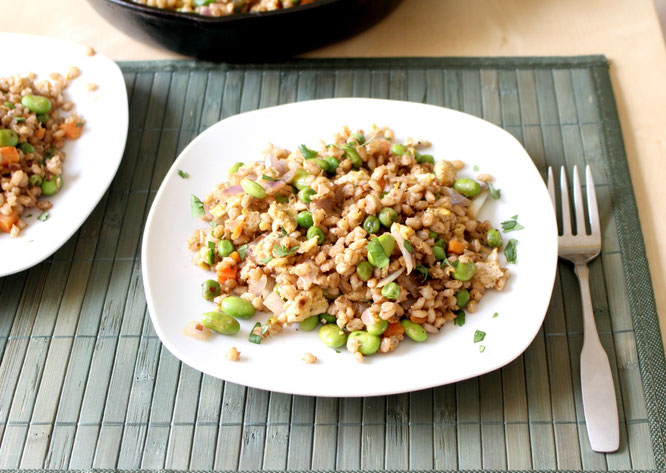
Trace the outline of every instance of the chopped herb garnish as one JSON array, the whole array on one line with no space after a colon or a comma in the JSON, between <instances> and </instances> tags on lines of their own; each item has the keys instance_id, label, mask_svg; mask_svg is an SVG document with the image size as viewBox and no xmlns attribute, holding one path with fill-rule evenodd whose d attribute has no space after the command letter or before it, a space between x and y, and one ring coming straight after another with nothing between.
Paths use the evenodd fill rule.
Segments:
<instances>
[{"instance_id":1,"label":"chopped herb garnish","mask_svg":"<svg viewBox=\"0 0 666 473\"><path fill-rule=\"evenodd\" d=\"M244 260L247 252L248 250L248 244L245 244L240 246L235 250L240 254L241 260Z\"/></svg>"},{"instance_id":2,"label":"chopped herb garnish","mask_svg":"<svg viewBox=\"0 0 666 473\"><path fill-rule=\"evenodd\" d=\"M304 145L300 145L299 148L303 156L306 160L312 159L317 157L317 153L312 150L308 148Z\"/></svg>"},{"instance_id":3,"label":"chopped herb garnish","mask_svg":"<svg viewBox=\"0 0 666 473\"><path fill-rule=\"evenodd\" d=\"M495 312L492 317L492 318L496 318L500 315L496 312Z\"/></svg>"},{"instance_id":4,"label":"chopped herb garnish","mask_svg":"<svg viewBox=\"0 0 666 473\"><path fill-rule=\"evenodd\" d=\"M414 270L420 274L421 274L421 279L420 283L422 284L426 281L428 277L429 271L427 267L423 265L418 265L416 266L415 266Z\"/></svg>"},{"instance_id":5,"label":"chopped herb garnish","mask_svg":"<svg viewBox=\"0 0 666 473\"><path fill-rule=\"evenodd\" d=\"M388 193L389 192L384 191L386 192L382 192L380 195L380 199L385 197Z\"/></svg>"},{"instance_id":6,"label":"chopped herb garnish","mask_svg":"<svg viewBox=\"0 0 666 473\"><path fill-rule=\"evenodd\" d=\"M284 257L292 255L297 251L299 247L298 245L292 248L289 248L283 245L274 245L272 252L274 256L280 258L280 257Z\"/></svg>"},{"instance_id":7,"label":"chopped herb garnish","mask_svg":"<svg viewBox=\"0 0 666 473\"><path fill-rule=\"evenodd\" d=\"M37 218L38 220L43 222L49 219L50 217L50 216L49 212L42 212Z\"/></svg>"},{"instance_id":8,"label":"chopped herb garnish","mask_svg":"<svg viewBox=\"0 0 666 473\"><path fill-rule=\"evenodd\" d=\"M5 107L9 109L14 109L15 107L13 103L8 101L7 100L4 104Z\"/></svg>"},{"instance_id":9,"label":"chopped herb garnish","mask_svg":"<svg viewBox=\"0 0 666 473\"><path fill-rule=\"evenodd\" d=\"M480 169L478 165L474 165L473 168L474 171L479 171L479 169Z\"/></svg>"},{"instance_id":10,"label":"chopped herb garnish","mask_svg":"<svg viewBox=\"0 0 666 473\"><path fill-rule=\"evenodd\" d=\"M442 268L445 264L446 265L455 270L455 268L453 264L445 257L441 264Z\"/></svg>"},{"instance_id":11,"label":"chopped herb garnish","mask_svg":"<svg viewBox=\"0 0 666 473\"><path fill-rule=\"evenodd\" d=\"M485 350L485 346L484 345L480 345L479 348L479 350L482 354Z\"/></svg>"},{"instance_id":12,"label":"chopped herb garnish","mask_svg":"<svg viewBox=\"0 0 666 473\"><path fill-rule=\"evenodd\" d=\"M515 263L517 258L517 253L516 246L519 242L515 239L510 239L505 248L504 252L507 262L511 263Z\"/></svg>"},{"instance_id":13,"label":"chopped herb garnish","mask_svg":"<svg viewBox=\"0 0 666 473\"><path fill-rule=\"evenodd\" d=\"M261 323L257 322L251 330L248 338L249 342L257 344L261 344L262 340L261 336L256 334L255 331L256 329L261 327Z\"/></svg>"},{"instance_id":14,"label":"chopped herb garnish","mask_svg":"<svg viewBox=\"0 0 666 473\"><path fill-rule=\"evenodd\" d=\"M270 322L271 318L269 318L265 323L261 325L261 334L262 336L266 334L270 329L271 325Z\"/></svg>"},{"instance_id":15,"label":"chopped herb garnish","mask_svg":"<svg viewBox=\"0 0 666 473\"><path fill-rule=\"evenodd\" d=\"M74 126L79 127L83 127L84 125L85 124L81 122L79 122Z\"/></svg>"},{"instance_id":16,"label":"chopped herb garnish","mask_svg":"<svg viewBox=\"0 0 666 473\"><path fill-rule=\"evenodd\" d=\"M324 147L327 149L331 148L332 147L338 148L336 147L338 147L337 144L328 144Z\"/></svg>"},{"instance_id":17,"label":"chopped herb garnish","mask_svg":"<svg viewBox=\"0 0 666 473\"><path fill-rule=\"evenodd\" d=\"M498 200L501 196L501 191L500 189L496 189L491 183L488 183L489 194L493 199Z\"/></svg>"},{"instance_id":18,"label":"chopped herb garnish","mask_svg":"<svg viewBox=\"0 0 666 473\"><path fill-rule=\"evenodd\" d=\"M191 208L192 218L200 218L205 215L205 213L202 201L194 195L192 193L191 198Z\"/></svg>"},{"instance_id":19,"label":"chopped herb garnish","mask_svg":"<svg viewBox=\"0 0 666 473\"><path fill-rule=\"evenodd\" d=\"M29 218L33 216L33 214L30 214L26 215L26 218Z\"/></svg>"},{"instance_id":20,"label":"chopped herb garnish","mask_svg":"<svg viewBox=\"0 0 666 473\"><path fill-rule=\"evenodd\" d=\"M265 264L269 263L273 258L271 257L269 257L264 259L260 259L257 261L261 264Z\"/></svg>"},{"instance_id":21,"label":"chopped herb garnish","mask_svg":"<svg viewBox=\"0 0 666 473\"><path fill-rule=\"evenodd\" d=\"M186 179L190 177L189 173L183 171L179 169L178 169L177 173L181 178Z\"/></svg>"},{"instance_id":22,"label":"chopped herb garnish","mask_svg":"<svg viewBox=\"0 0 666 473\"><path fill-rule=\"evenodd\" d=\"M455 311L456 317L454 320L455 325L461 326L462 327L465 323L465 312L462 310L460 310L456 312Z\"/></svg>"},{"instance_id":23,"label":"chopped herb garnish","mask_svg":"<svg viewBox=\"0 0 666 473\"><path fill-rule=\"evenodd\" d=\"M264 180L269 181L276 181L279 179L276 179L270 176L264 174L260 177Z\"/></svg>"},{"instance_id":24,"label":"chopped herb garnish","mask_svg":"<svg viewBox=\"0 0 666 473\"><path fill-rule=\"evenodd\" d=\"M502 222L501 223L502 229L504 232L508 232L513 231L524 229L524 226L520 225L517 221L517 215L515 215L509 220Z\"/></svg>"},{"instance_id":25,"label":"chopped herb garnish","mask_svg":"<svg viewBox=\"0 0 666 473\"><path fill-rule=\"evenodd\" d=\"M414 251L413 246L409 240L404 240L403 245L405 248L409 253L413 253Z\"/></svg>"},{"instance_id":26,"label":"chopped herb garnish","mask_svg":"<svg viewBox=\"0 0 666 473\"><path fill-rule=\"evenodd\" d=\"M486 333L482 331L476 330L474 334L474 343L477 343L483 340L484 340Z\"/></svg>"},{"instance_id":27,"label":"chopped herb garnish","mask_svg":"<svg viewBox=\"0 0 666 473\"><path fill-rule=\"evenodd\" d=\"M282 227L281 226L280 231L282 235L283 236L287 236L288 234L288 232Z\"/></svg>"},{"instance_id":28,"label":"chopped herb garnish","mask_svg":"<svg viewBox=\"0 0 666 473\"><path fill-rule=\"evenodd\" d=\"M17 123L21 123L25 122L25 118L23 117L15 117L14 119Z\"/></svg>"}]
</instances>

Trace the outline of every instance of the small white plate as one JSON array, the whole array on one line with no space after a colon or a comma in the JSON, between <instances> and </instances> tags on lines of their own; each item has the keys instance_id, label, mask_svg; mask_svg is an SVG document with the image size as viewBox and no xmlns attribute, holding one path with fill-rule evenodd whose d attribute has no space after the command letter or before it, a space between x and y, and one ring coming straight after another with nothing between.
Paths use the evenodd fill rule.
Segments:
<instances>
[{"instance_id":1,"label":"small white plate","mask_svg":"<svg viewBox=\"0 0 666 473\"><path fill-rule=\"evenodd\" d=\"M411 391L455 382L501 368L521 354L535 337L544 318L553 288L557 256L556 222L546 187L526 151L509 133L481 119L441 107L404 102L367 99L332 99L296 103L237 115L214 125L194 140L177 159L159 189L147 221L142 251L143 277L148 306L156 332L167 348L186 364L215 377L261 389L305 395L328 396L372 396ZM468 314L464 327L450 323L438 334L421 344L405 339L393 354L368 356L361 365L343 348L340 354L324 346L315 332L298 332L295 325L258 345L247 342L249 330L257 320L241 320L241 331L235 336L214 335L204 342L187 337L180 333L186 324L214 306L202 299L200 285L212 275L190 263L193 255L185 246L193 230L205 224L191 217L190 193L203 199L218 183L227 179L227 170L233 162L261 159L261 152L269 144L295 150L301 143L315 147L320 138L328 141L343 125L368 130L372 124L394 128L398 142L410 137L430 140L434 146L427 151L437 159L462 160L469 164L460 175L493 174L502 199L489 201L481 214L496 226L515 215L526 229L504 234L504 241L519 239L517 264L508 264L512 275L504 292L488 291L474 314ZM223 355L233 345L241 352L240 362L228 362ZM300 360L309 351L319 359L310 366ZM473 343L476 329L487 333L483 342ZM176 172L180 169L191 175L183 180Z\"/></svg>"},{"instance_id":2,"label":"small white plate","mask_svg":"<svg viewBox=\"0 0 666 473\"><path fill-rule=\"evenodd\" d=\"M127 94L124 79L118 66L104 55L86 56L87 46L49 38L27 35L0 33L0 42L3 46L3 59L0 63L0 76L5 77L32 72L37 73L38 79L47 79L50 73L57 72L65 76L72 65L81 69L81 75L70 83L63 94L75 103L75 110L86 121L81 138L67 142L64 148L66 158L63 167L63 187L56 195L46 198L53 206L46 221L37 221L41 211L36 208L27 210L22 216L29 224L16 239L0 232L0 277L19 272L44 260L62 246L80 227L107 190L119 166L124 150L128 127L128 113ZM88 83L99 85L96 91L88 91Z\"/></svg>"}]
</instances>

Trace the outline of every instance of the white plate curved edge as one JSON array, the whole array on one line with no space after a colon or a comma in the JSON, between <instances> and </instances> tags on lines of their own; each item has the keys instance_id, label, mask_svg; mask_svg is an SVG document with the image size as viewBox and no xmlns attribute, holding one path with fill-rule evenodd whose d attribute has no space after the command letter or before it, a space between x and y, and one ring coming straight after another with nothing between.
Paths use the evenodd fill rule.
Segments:
<instances>
[{"instance_id":1,"label":"white plate curved edge","mask_svg":"<svg viewBox=\"0 0 666 473\"><path fill-rule=\"evenodd\" d=\"M463 113L431 105L375 99L326 99L278 106L237 115L217 123L198 136L178 157L161 185L147 219L142 248L142 272L148 307L157 335L171 353L191 367L218 378L256 388L302 395L346 397L384 395L423 389L467 379L500 368L518 357L531 343L543 322L554 284L557 256L557 232L554 214L544 182L523 147L509 133L485 121ZM224 179L232 162L258 160L268 143L291 150L304 143L312 147L321 139L328 139L344 125L368 130L373 123L394 128L399 141L409 136L432 141L430 152L437 159L461 159L469 164L460 175L474 176L473 166L493 175L503 197L484 206L483 215L496 225L516 214L526 229L503 236L518 239L518 263L508 265L513 275L503 292L488 291L475 314L468 314L464 327L450 325L421 345L406 339L393 354L368 357L361 365L343 349L341 354L322 345L315 331L304 333L291 328L257 346L248 342L247 335L256 320L241 320L241 331L234 337L214 336L204 342L185 337L181 332L186 323L214 307L200 297L200 284L211 275L190 263L192 256L185 243L193 230L204 225L190 214L190 193L203 198ZM225 361L224 354L233 345L241 351L240 362ZM319 358L314 365L306 365L300 358L309 351ZM473 343L475 330L487 333L482 343ZM178 169L191 174L188 179L180 178Z\"/></svg>"},{"instance_id":2,"label":"white plate curved edge","mask_svg":"<svg viewBox=\"0 0 666 473\"><path fill-rule=\"evenodd\" d=\"M0 33L0 41L4 46L3 60L0 64L0 76L4 77L35 72L39 79L46 79L53 71L65 75L71 66L77 66L81 71L81 76L71 81L65 92L66 97L74 102L77 113L87 121L80 139L67 142L64 149L66 156L63 172L64 186L58 194L47 199L53 203L49 219L43 222L36 219L41 213L37 208L25 213L29 224L16 239L6 234L0 234L0 277L21 271L39 263L59 249L76 232L93 210L110 185L122 159L128 130L128 105L125 81L119 67L107 57L99 54L88 56L86 46L70 42L37 36L7 33ZM88 91L88 83L99 85L96 91Z\"/></svg>"}]
</instances>

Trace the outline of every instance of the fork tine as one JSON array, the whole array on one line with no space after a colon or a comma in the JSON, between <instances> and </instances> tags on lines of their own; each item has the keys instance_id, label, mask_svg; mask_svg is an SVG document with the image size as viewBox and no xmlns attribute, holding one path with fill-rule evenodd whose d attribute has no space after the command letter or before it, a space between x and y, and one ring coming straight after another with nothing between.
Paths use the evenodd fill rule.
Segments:
<instances>
[{"instance_id":1,"label":"fork tine","mask_svg":"<svg viewBox=\"0 0 666 473\"><path fill-rule=\"evenodd\" d=\"M586 230L584 208L585 202L584 204L582 193L581 184L577 166L574 166L573 171L573 189L574 207L576 219L576 235L586 235Z\"/></svg>"},{"instance_id":2,"label":"fork tine","mask_svg":"<svg viewBox=\"0 0 666 473\"><path fill-rule=\"evenodd\" d=\"M568 185L567 180L565 167L563 166L561 169L560 177L562 216L562 235L571 235L571 219L569 201Z\"/></svg>"},{"instance_id":3,"label":"fork tine","mask_svg":"<svg viewBox=\"0 0 666 473\"><path fill-rule=\"evenodd\" d=\"M553 208L556 213L556 206L557 208L556 201L555 191L554 178L552 168L553 167L549 167L548 170L548 176L547 183L548 191L553 207Z\"/></svg>"},{"instance_id":4,"label":"fork tine","mask_svg":"<svg viewBox=\"0 0 666 473\"><path fill-rule=\"evenodd\" d=\"M588 212L590 220L591 235L600 237L601 232L599 214L596 197L596 193L590 166L586 165L586 184L587 190Z\"/></svg>"}]
</instances>

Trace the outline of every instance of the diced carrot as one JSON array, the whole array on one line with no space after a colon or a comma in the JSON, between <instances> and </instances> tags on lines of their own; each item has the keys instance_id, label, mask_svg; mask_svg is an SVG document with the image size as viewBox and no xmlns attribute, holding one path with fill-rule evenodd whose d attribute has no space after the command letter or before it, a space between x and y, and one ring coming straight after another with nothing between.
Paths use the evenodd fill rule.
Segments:
<instances>
[{"instance_id":1,"label":"diced carrot","mask_svg":"<svg viewBox=\"0 0 666 473\"><path fill-rule=\"evenodd\" d=\"M69 123L64 123L59 126L59 129L65 131L65 136L70 139L76 139L81 136L82 128L82 124L71 122Z\"/></svg>"},{"instance_id":2,"label":"diced carrot","mask_svg":"<svg viewBox=\"0 0 666 473\"><path fill-rule=\"evenodd\" d=\"M19 155L18 151L15 147L11 146L0 147L0 165L6 165L12 163L18 163L19 159Z\"/></svg>"},{"instance_id":3,"label":"diced carrot","mask_svg":"<svg viewBox=\"0 0 666 473\"><path fill-rule=\"evenodd\" d=\"M243 215L239 222L234 229L231 235L231 240L236 239L240 237L242 233L243 227L244 222L246 217Z\"/></svg>"},{"instance_id":4,"label":"diced carrot","mask_svg":"<svg viewBox=\"0 0 666 473\"><path fill-rule=\"evenodd\" d=\"M218 272L218 282L223 283L227 281L229 279L236 279L237 273L238 272L237 268L233 267L228 267Z\"/></svg>"},{"instance_id":5,"label":"diced carrot","mask_svg":"<svg viewBox=\"0 0 666 473\"><path fill-rule=\"evenodd\" d=\"M15 209L10 215L5 215L0 212L0 232L10 233L12 227L18 220L18 213Z\"/></svg>"},{"instance_id":6,"label":"diced carrot","mask_svg":"<svg viewBox=\"0 0 666 473\"><path fill-rule=\"evenodd\" d=\"M427 317L422 317L410 316L410 320L415 323L418 324L422 324L426 322L427 321Z\"/></svg>"},{"instance_id":7,"label":"diced carrot","mask_svg":"<svg viewBox=\"0 0 666 473\"><path fill-rule=\"evenodd\" d=\"M456 254L461 254L463 253L465 249L465 245L461 242L454 240L450 240L448 244L448 252Z\"/></svg>"},{"instance_id":8,"label":"diced carrot","mask_svg":"<svg viewBox=\"0 0 666 473\"><path fill-rule=\"evenodd\" d=\"M45 133L45 128L41 127L36 128L38 129L34 132L35 137L39 139L41 139L44 137Z\"/></svg>"},{"instance_id":9,"label":"diced carrot","mask_svg":"<svg viewBox=\"0 0 666 473\"><path fill-rule=\"evenodd\" d=\"M231 253L230 256L236 263L240 263L241 262L241 258L239 253L237 252L239 251L235 251Z\"/></svg>"},{"instance_id":10,"label":"diced carrot","mask_svg":"<svg viewBox=\"0 0 666 473\"><path fill-rule=\"evenodd\" d=\"M387 328L383 333L382 335L385 337L395 336L396 335L400 335L404 333L404 329L400 323L396 322L397 323L390 323Z\"/></svg>"}]
</instances>

